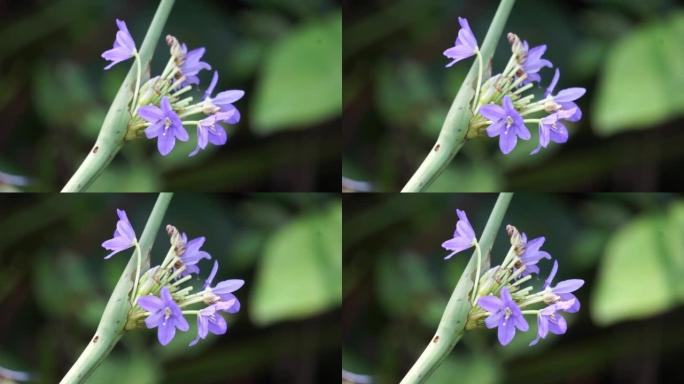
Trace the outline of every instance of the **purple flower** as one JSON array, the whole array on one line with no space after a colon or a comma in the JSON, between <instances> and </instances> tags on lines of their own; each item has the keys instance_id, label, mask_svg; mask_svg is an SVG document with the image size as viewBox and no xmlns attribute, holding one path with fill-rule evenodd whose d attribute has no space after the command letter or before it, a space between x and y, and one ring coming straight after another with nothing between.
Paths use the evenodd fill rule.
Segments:
<instances>
[{"instance_id":1,"label":"purple flower","mask_svg":"<svg viewBox=\"0 0 684 384\"><path fill-rule=\"evenodd\" d=\"M218 268L218 261L215 261L211 272L204 285L204 289L209 289L213 294L217 295L221 302L233 302L225 311L232 314L237 313L240 309L240 303L236 296L232 292L236 291L244 285L244 281L239 279L226 280L219 283L214 287L210 287L217 272Z\"/></svg>"},{"instance_id":2,"label":"purple flower","mask_svg":"<svg viewBox=\"0 0 684 384\"><path fill-rule=\"evenodd\" d=\"M576 300L572 299L567 301L562 301L551 305L539 311L537 319L538 329L537 338L532 341L529 345L531 346L536 345L539 341L547 336L549 332L558 335L564 334L567 330L567 322L558 311L566 311L573 306Z\"/></svg>"},{"instance_id":3,"label":"purple flower","mask_svg":"<svg viewBox=\"0 0 684 384\"><path fill-rule=\"evenodd\" d=\"M530 133L524 123L523 119L514 106L509 96L503 96L503 107L495 104L487 104L480 107L479 112L482 116L491 121L491 125L487 127L487 133L489 137L499 136L499 146L502 153L507 154L511 152L516 146L518 137L525 140L530 140Z\"/></svg>"},{"instance_id":4,"label":"purple flower","mask_svg":"<svg viewBox=\"0 0 684 384\"><path fill-rule=\"evenodd\" d=\"M494 296L484 296L478 299L478 305L482 308L490 313L485 322L486 327L490 329L498 326L498 339L501 344L505 346L514 338L516 332L516 328L524 332L528 330L529 326L517 304L513 300L507 287L501 288L501 299Z\"/></svg>"},{"instance_id":5,"label":"purple flower","mask_svg":"<svg viewBox=\"0 0 684 384\"><path fill-rule=\"evenodd\" d=\"M134 230L124 210L117 209L118 220L116 226L112 239L107 240L102 243L102 247L109 251L113 251L104 258L108 259L117 253L130 248L134 246L137 240Z\"/></svg>"},{"instance_id":6,"label":"purple flower","mask_svg":"<svg viewBox=\"0 0 684 384\"><path fill-rule=\"evenodd\" d=\"M126 24L123 20L116 19L116 23L119 29L116 35L116 38L113 45L113 48L102 53L101 57L109 61L113 61L103 69L107 70L114 65L122 61L124 61L134 56L136 49L135 43L127 28Z\"/></svg>"},{"instance_id":7,"label":"purple flower","mask_svg":"<svg viewBox=\"0 0 684 384\"><path fill-rule=\"evenodd\" d=\"M539 274L539 268L536 264L542 259L551 259L551 255L549 253L540 250L545 241L545 237L539 237L532 240L528 241L525 233L522 233L521 238L525 251L520 257L521 261L525 266L525 269L520 276L524 276L535 273Z\"/></svg>"},{"instance_id":8,"label":"purple flower","mask_svg":"<svg viewBox=\"0 0 684 384\"><path fill-rule=\"evenodd\" d=\"M209 141L210 142L217 146L226 144L228 138L227 134L223 126L219 123L223 121L227 121L232 118L237 110L234 107L234 110L230 112L218 112L210 116L199 121L197 128L197 136L198 140L197 147L188 155L191 157L197 154L201 150L205 149Z\"/></svg>"},{"instance_id":9,"label":"purple flower","mask_svg":"<svg viewBox=\"0 0 684 384\"><path fill-rule=\"evenodd\" d=\"M570 88L559 91L557 95L552 95L553 92L559 80L560 72L558 67L550 84L544 94L545 97L551 97L552 100L560 105L562 110L569 110L576 109L575 112L565 119L572 122L576 122L580 120L582 116L581 110L574 101L578 99L585 94L586 90L585 88L578 87Z\"/></svg>"},{"instance_id":10,"label":"purple flower","mask_svg":"<svg viewBox=\"0 0 684 384\"><path fill-rule=\"evenodd\" d=\"M209 332L216 335L226 334L228 324L220 313L220 311L228 311L235 303L236 299L228 301L222 301L211 305L199 311L197 317L197 322L198 336L188 346L194 346L201 339L205 339Z\"/></svg>"},{"instance_id":11,"label":"purple flower","mask_svg":"<svg viewBox=\"0 0 684 384\"><path fill-rule=\"evenodd\" d=\"M175 145L175 140L186 141L189 139L188 134L183 126L180 118L173 110L170 104L168 97L163 96L160 103L161 108L151 105L147 105L139 108L138 115L153 125L145 129L145 134L148 139L158 138L157 146L161 155L165 156L171 152Z\"/></svg>"},{"instance_id":12,"label":"purple flower","mask_svg":"<svg viewBox=\"0 0 684 384\"><path fill-rule=\"evenodd\" d=\"M207 63L200 60L206 51L204 47L197 48L188 52L186 44L182 43L180 48L184 59L180 67L180 71L183 76L185 76L185 80L180 85L180 89L188 85L199 84L199 79L197 75L202 69L210 70L211 66Z\"/></svg>"},{"instance_id":13,"label":"purple flower","mask_svg":"<svg viewBox=\"0 0 684 384\"><path fill-rule=\"evenodd\" d=\"M158 327L158 339L161 345L166 345L175 337L176 328L182 331L187 331L189 328L189 324L183 316L181 309L174 301L167 287L163 287L160 292L160 298L152 295L145 296L138 298L138 305L150 313L148 317L144 320L148 329Z\"/></svg>"},{"instance_id":14,"label":"purple flower","mask_svg":"<svg viewBox=\"0 0 684 384\"><path fill-rule=\"evenodd\" d=\"M205 93L203 100L209 99L209 101L219 108L221 112L232 113L225 121L229 124L237 124L240 120L241 116L239 110L232 104L241 99L245 93L243 90L229 90L218 93L215 99L211 96L218 82L218 72L215 71L210 84Z\"/></svg>"},{"instance_id":15,"label":"purple flower","mask_svg":"<svg viewBox=\"0 0 684 384\"><path fill-rule=\"evenodd\" d=\"M557 272L558 268L558 263L555 259L553 268L543 286L544 289L548 289L561 299L558 301L569 301L574 300L571 306L563 311L571 313L575 313L579 311L580 307L580 301L571 293L582 287L584 283L584 281L580 279L573 279L561 281L555 287L550 287Z\"/></svg>"},{"instance_id":16,"label":"purple flower","mask_svg":"<svg viewBox=\"0 0 684 384\"><path fill-rule=\"evenodd\" d=\"M578 108L574 108L566 110L562 109L557 112L547 116L541 119L539 125L539 144L530 154L534 155L539 152L542 148L546 148L551 141L560 144L567 142L569 134L566 126L561 121L561 119L570 119L576 112Z\"/></svg>"},{"instance_id":17,"label":"purple flower","mask_svg":"<svg viewBox=\"0 0 684 384\"><path fill-rule=\"evenodd\" d=\"M457 253L467 249L475 245L476 241L475 234L473 229L464 211L456 209L456 213L459 219L457 222L455 230L452 238L442 243L444 249L452 251L453 252L444 258L448 259Z\"/></svg>"},{"instance_id":18,"label":"purple flower","mask_svg":"<svg viewBox=\"0 0 684 384\"><path fill-rule=\"evenodd\" d=\"M180 260L185 267L185 271L181 272L181 276L185 276L194 273L199 274L200 270L196 263L203 259L211 259L211 255L200 249L203 245L205 241L205 237L200 237L187 241L187 237L185 233L182 233L181 238L182 243L185 244L184 251L180 256Z\"/></svg>"},{"instance_id":19,"label":"purple flower","mask_svg":"<svg viewBox=\"0 0 684 384\"><path fill-rule=\"evenodd\" d=\"M461 27L459 31L453 47L449 48L443 52L443 55L453 60L445 66L450 67L459 61L472 56L475 55L478 50L477 42L467 20L467 19L459 17L458 20Z\"/></svg>"},{"instance_id":20,"label":"purple flower","mask_svg":"<svg viewBox=\"0 0 684 384\"><path fill-rule=\"evenodd\" d=\"M522 41L523 56L524 58L521 64L523 70L527 76L522 82L523 85L532 82L538 82L542 79L538 73L543 67L553 67L551 62L541 57L545 52L547 48L546 45L542 45L529 49L527 41Z\"/></svg>"}]
</instances>

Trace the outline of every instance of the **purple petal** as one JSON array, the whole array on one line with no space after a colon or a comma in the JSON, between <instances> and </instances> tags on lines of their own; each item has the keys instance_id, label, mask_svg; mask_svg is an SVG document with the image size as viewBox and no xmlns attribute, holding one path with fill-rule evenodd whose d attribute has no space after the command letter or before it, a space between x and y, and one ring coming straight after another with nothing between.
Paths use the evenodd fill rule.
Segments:
<instances>
[{"instance_id":1,"label":"purple petal","mask_svg":"<svg viewBox=\"0 0 684 384\"><path fill-rule=\"evenodd\" d=\"M493 313L485 319L485 326L489 329L491 329L497 327L501 322L501 320L504 316L505 315L503 311L498 311Z\"/></svg>"},{"instance_id":2,"label":"purple petal","mask_svg":"<svg viewBox=\"0 0 684 384\"><path fill-rule=\"evenodd\" d=\"M214 73L212 77L212 79L209 86L205 92L205 93L202 100L204 100L211 97L211 95L213 92L217 84L218 80L218 72L214 70Z\"/></svg>"},{"instance_id":3,"label":"purple petal","mask_svg":"<svg viewBox=\"0 0 684 384\"><path fill-rule=\"evenodd\" d=\"M557 95L553 97L554 101L558 103L570 102L578 99L586 93L586 89L579 87L570 88L561 90Z\"/></svg>"},{"instance_id":4,"label":"purple petal","mask_svg":"<svg viewBox=\"0 0 684 384\"><path fill-rule=\"evenodd\" d=\"M498 326L498 339L500 343L504 346L510 343L510 342L514 337L516 332L515 327L512 321L507 321Z\"/></svg>"},{"instance_id":5,"label":"purple petal","mask_svg":"<svg viewBox=\"0 0 684 384\"><path fill-rule=\"evenodd\" d=\"M161 345L165 346L173 339L175 335L176 329L171 321L167 321L160 324L158 328L158 339Z\"/></svg>"},{"instance_id":6,"label":"purple petal","mask_svg":"<svg viewBox=\"0 0 684 384\"><path fill-rule=\"evenodd\" d=\"M154 123L164 119L165 116L162 110L156 106L152 105L146 105L138 108L138 115L142 118L151 123Z\"/></svg>"},{"instance_id":7,"label":"purple petal","mask_svg":"<svg viewBox=\"0 0 684 384\"><path fill-rule=\"evenodd\" d=\"M225 130L221 125L217 124L216 125L213 132L209 132L209 141L213 144L219 146L219 145L223 145L227 142L228 138L227 134Z\"/></svg>"},{"instance_id":8,"label":"purple petal","mask_svg":"<svg viewBox=\"0 0 684 384\"><path fill-rule=\"evenodd\" d=\"M497 297L489 295L490 296L484 296L479 298L477 302L478 305L485 310L491 313L493 313L501 309L504 305L502 301Z\"/></svg>"},{"instance_id":9,"label":"purple petal","mask_svg":"<svg viewBox=\"0 0 684 384\"><path fill-rule=\"evenodd\" d=\"M230 280L226 280L219 283L211 290L218 295L230 293L236 291L244 285L244 280L236 279L232 279Z\"/></svg>"},{"instance_id":10,"label":"purple petal","mask_svg":"<svg viewBox=\"0 0 684 384\"><path fill-rule=\"evenodd\" d=\"M158 136L157 146L159 151L162 156L168 155L173 149L175 145L175 137L168 129L164 129L161 135Z\"/></svg>"},{"instance_id":11,"label":"purple petal","mask_svg":"<svg viewBox=\"0 0 684 384\"><path fill-rule=\"evenodd\" d=\"M557 260L554 260L554 264L551 271L549 275L545 281L543 286L543 290L550 286L558 270L558 264Z\"/></svg>"},{"instance_id":12,"label":"purple petal","mask_svg":"<svg viewBox=\"0 0 684 384\"><path fill-rule=\"evenodd\" d=\"M480 107L479 111L480 115L493 122L498 121L507 117L506 111L501 107L495 104L487 104Z\"/></svg>"},{"instance_id":13,"label":"purple petal","mask_svg":"<svg viewBox=\"0 0 684 384\"><path fill-rule=\"evenodd\" d=\"M206 288L212 284L213 280L215 277L218 270L219 264L218 266L218 261L215 261L213 265L212 269L208 277L205 282L204 287L205 288Z\"/></svg>"},{"instance_id":14,"label":"purple petal","mask_svg":"<svg viewBox=\"0 0 684 384\"><path fill-rule=\"evenodd\" d=\"M224 91L217 94L215 98L212 99L212 102L217 105L224 104L231 104L239 100L244 96L245 92L242 90L227 90L229 91Z\"/></svg>"},{"instance_id":15,"label":"purple petal","mask_svg":"<svg viewBox=\"0 0 684 384\"><path fill-rule=\"evenodd\" d=\"M549 86L546 90L543 97L547 97L552 94L559 80L560 72L558 68L556 68L554 75L551 82Z\"/></svg>"},{"instance_id":16,"label":"purple petal","mask_svg":"<svg viewBox=\"0 0 684 384\"><path fill-rule=\"evenodd\" d=\"M584 281L580 279L569 279L571 280L566 280L559 283L551 290L556 294L571 293L582 287L584 285Z\"/></svg>"}]
</instances>

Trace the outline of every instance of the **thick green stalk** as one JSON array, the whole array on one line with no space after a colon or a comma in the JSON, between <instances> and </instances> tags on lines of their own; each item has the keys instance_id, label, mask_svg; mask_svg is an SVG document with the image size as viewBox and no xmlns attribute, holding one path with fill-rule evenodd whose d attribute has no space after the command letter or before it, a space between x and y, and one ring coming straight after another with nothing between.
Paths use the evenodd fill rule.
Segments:
<instances>
[{"instance_id":1,"label":"thick green stalk","mask_svg":"<svg viewBox=\"0 0 684 384\"><path fill-rule=\"evenodd\" d=\"M469 124L472 114L469 104L474 95L479 68L479 60L475 60L455 98L447 114L436 143L402 190L402 192L415 192L424 191L442 172L464 144ZM489 64L493 55L498 42L515 0L502 0L493 19L485 38L480 48L483 63Z\"/></svg>"},{"instance_id":2,"label":"thick green stalk","mask_svg":"<svg viewBox=\"0 0 684 384\"><path fill-rule=\"evenodd\" d=\"M154 241L161 226L163 217L166 211L172 196L172 193L160 193L145 226L139 241L140 245L133 253L114 290L106 306L94 336L79 357L61 381L60 384L66 384L83 383L107 356L122 336L130 307L129 293L133 286L136 271L138 248L143 254L142 271L149 269L150 262L149 255Z\"/></svg>"},{"instance_id":3,"label":"thick green stalk","mask_svg":"<svg viewBox=\"0 0 684 384\"><path fill-rule=\"evenodd\" d=\"M86 190L105 169L123 145L130 116L128 105L133 97L135 84L137 76L137 70L132 66L112 103L103 122L100 132L93 147L79 167L64 187L61 192L78 192ZM133 66L140 65L143 69L148 67L164 26L175 0L161 0L139 51L139 64L134 62Z\"/></svg>"},{"instance_id":4,"label":"thick green stalk","mask_svg":"<svg viewBox=\"0 0 684 384\"><path fill-rule=\"evenodd\" d=\"M464 334L467 317L471 307L468 295L474 284L477 259L477 250L472 255L448 302L435 334L424 351L403 379L400 384L410 384L423 383L437 368ZM501 193L496 201L479 242L482 254L482 261L481 270L485 271L489 269L490 259L490 251L497 233L501 226L503 218L512 197L512 193Z\"/></svg>"}]
</instances>

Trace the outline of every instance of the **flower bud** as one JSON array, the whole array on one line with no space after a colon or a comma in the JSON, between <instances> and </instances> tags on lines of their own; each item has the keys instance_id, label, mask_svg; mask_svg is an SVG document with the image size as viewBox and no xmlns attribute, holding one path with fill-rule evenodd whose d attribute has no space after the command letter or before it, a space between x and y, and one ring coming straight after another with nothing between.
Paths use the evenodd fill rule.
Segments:
<instances>
[{"instance_id":1,"label":"flower bud","mask_svg":"<svg viewBox=\"0 0 684 384\"><path fill-rule=\"evenodd\" d=\"M521 64L524 62L528 51L525 50L521 41L517 35L513 33L508 33L507 37L508 41L511 46L512 52L516 57L516 61Z\"/></svg>"},{"instance_id":2,"label":"flower bud","mask_svg":"<svg viewBox=\"0 0 684 384\"><path fill-rule=\"evenodd\" d=\"M170 54L174 59L176 64L179 65L183 64L185 60L185 56L186 52L185 51L179 42L175 37L171 35L167 35L166 38L167 45L170 47Z\"/></svg>"},{"instance_id":3,"label":"flower bud","mask_svg":"<svg viewBox=\"0 0 684 384\"><path fill-rule=\"evenodd\" d=\"M167 234L169 235L171 244L174 248L174 253L179 256L183 254L185 250L185 242L182 237L177 228L172 225L167 225L166 228Z\"/></svg>"}]
</instances>

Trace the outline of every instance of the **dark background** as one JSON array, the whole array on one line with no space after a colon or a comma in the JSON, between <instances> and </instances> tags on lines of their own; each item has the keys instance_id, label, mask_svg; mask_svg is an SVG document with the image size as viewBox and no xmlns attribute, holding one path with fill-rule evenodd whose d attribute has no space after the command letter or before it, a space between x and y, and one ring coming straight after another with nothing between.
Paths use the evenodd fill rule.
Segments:
<instances>
[{"instance_id":1,"label":"dark background","mask_svg":"<svg viewBox=\"0 0 684 384\"><path fill-rule=\"evenodd\" d=\"M208 86L214 68L220 72L216 90L243 89L247 95L236 104L243 116L238 126L228 126L229 140L228 145L208 150L193 158L186 157L196 144L195 127L189 127L190 141L179 146L166 159L158 154L155 142L144 139L129 142L93 187L91 191L156 191L160 190L239 191L339 191L340 163L341 64L341 16L339 3L333 0L311 0L191 1L177 0L174 5L152 61L152 73L160 73L170 56L163 37L171 33L191 48L206 46L204 60L212 65L212 71L201 71L201 92ZM116 32L115 17L125 20L136 44L140 45L157 6L157 1L53 0L10 1L0 0L0 113L3 117L0 126L0 171L29 177L33 182L22 190L51 191L60 190L91 148L108 108L133 60L121 63L108 71L102 70L107 62L99 56L112 46Z\"/></svg>"},{"instance_id":2,"label":"dark background","mask_svg":"<svg viewBox=\"0 0 684 384\"><path fill-rule=\"evenodd\" d=\"M572 278L585 279L585 285L576 293L582 306L579 313L565 316L569 324L567 334L560 336L551 335L534 347L527 347L536 334L536 320L529 316L530 332L518 335L506 348L499 345L494 330L479 330L467 333L427 383L681 383L684 379L681 357L684 353L684 330L682 326L684 295L684 199L679 195L658 194L545 195L521 193L514 195L493 248L492 266L501 262L510 245L503 226L512 224L532 238L546 236L543 248L559 261L559 273L554 282ZM456 221L455 208L464 209L479 237L497 196L487 194L384 196L365 195L344 196L343 312L342 316L343 368L354 373L371 375L378 384L399 382L433 336L447 301L472 252L463 252L446 261L442 258L448 254L439 244L451 237ZM531 280L538 287L546 278L553 264L546 261L540 263L541 278Z\"/></svg>"},{"instance_id":3,"label":"dark background","mask_svg":"<svg viewBox=\"0 0 684 384\"><path fill-rule=\"evenodd\" d=\"M554 191L665 191L680 190L684 163L682 123L684 74L684 16L681 3L673 0L599 0L567 1L522 0L516 1L504 30L514 32L532 45L548 44L546 56L562 71L557 90L575 86L585 87L588 93L578 101L585 117L579 122L571 125L569 142L563 145L554 144L535 157L528 154L537 142L537 127L529 124L533 139L507 156L501 154L494 139L480 138L467 142L430 191L490 191L511 190ZM459 29L457 16L467 17L480 45L499 2L494 0L468 1L434 0L372 0L344 2L343 60L344 64L344 142L343 175L353 179L372 182L376 191L397 191L404 185L434 144L447 111L473 59L464 60L448 70L442 52L452 45ZM510 47L504 37L499 43L493 62L494 73L502 70L510 56ZM555 70L546 68L541 71L543 87L548 85Z\"/></svg>"},{"instance_id":4,"label":"dark background","mask_svg":"<svg viewBox=\"0 0 684 384\"><path fill-rule=\"evenodd\" d=\"M196 317L186 316L191 328L187 333L179 332L171 343L163 348L158 342L155 329L128 331L87 383L293 383L312 384L339 380L340 364L341 234L341 205L335 195L256 195L227 197L216 195L175 194L162 223L172 223L191 238L207 236L203 248L221 263L215 282L233 278L245 279L246 283L236 294L243 305L239 314L226 316L229 326L227 334L220 336L211 335L192 349L186 345L196 336ZM74 196L25 195L0 198L0 289L0 367L34 373L38 383L57 383L92 337L105 304L131 253L126 251L104 260L107 253L99 244L111 237L116 221L115 208L125 209L139 237L156 195L88 195ZM152 250L152 265L158 265L168 250L168 237L162 227ZM200 278L191 280L199 287L209 273L213 262L204 260L200 265Z\"/></svg>"}]
</instances>

